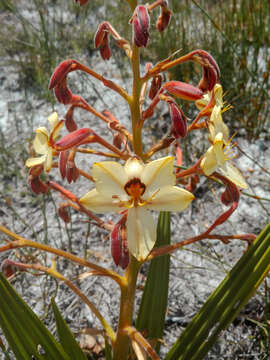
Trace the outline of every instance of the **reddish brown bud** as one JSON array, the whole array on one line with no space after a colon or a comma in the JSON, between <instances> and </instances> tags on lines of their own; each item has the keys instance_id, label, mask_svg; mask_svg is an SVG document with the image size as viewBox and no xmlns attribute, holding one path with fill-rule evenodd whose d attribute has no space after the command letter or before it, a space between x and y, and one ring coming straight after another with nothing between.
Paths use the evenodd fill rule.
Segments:
<instances>
[{"instance_id":1,"label":"reddish brown bud","mask_svg":"<svg viewBox=\"0 0 270 360\"><path fill-rule=\"evenodd\" d=\"M38 177L34 177L34 179L30 174L29 179L29 184L32 190L35 194L46 193L49 189L47 185L41 181Z\"/></svg>"},{"instance_id":2,"label":"reddish brown bud","mask_svg":"<svg viewBox=\"0 0 270 360\"><path fill-rule=\"evenodd\" d=\"M170 110L170 114L172 121L172 132L175 137L175 138L184 137L186 136L187 132L187 121L186 117L183 112L174 102L170 101L168 103Z\"/></svg>"},{"instance_id":3,"label":"reddish brown bud","mask_svg":"<svg viewBox=\"0 0 270 360\"><path fill-rule=\"evenodd\" d=\"M8 278L15 274L16 267L11 263L9 259L6 259L2 262L1 267L1 272L3 273L4 277Z\"/></svg>"},{"instance_id":4,"label":"reddish brown bud","mask_svg":"<svg viewBox=\"0 0 270 360\"><path fill-rule=\"evenodd\" d=\"M218 66L216 62L212 56L207 52L201 49L193 51L190 55L192 60L202 65L203 67L203 74L202 78L199 83L198 87L203 91L211 91L215 85L215 84L219 82L220 76L220 71Z\"/></svg>"},{"instance_id":5,"label":"reddish brown bud","mask_svg":"<svg viewBox=\"0 0 270 360\"><path fill-rule=\"evenodd\" d=\"M147 7L142 5L138 5L140 6L137 6L131 19L130 22L133 26L133 34L134 42L138 47L142 47L142 46L146 47L149 37L149 33L150 19Z\"/></svg>"},{"instance_id":6,"label":"reddish brown bud","mask_svg":"<svg viewBox=\"0 0 270 360\"><path fill-rule=\"evenodd\" d=\"M49 83L49 87L50 91L52 89L58 84L62 83L62 82L66 77L68 73L77 69L78 65L76 61L72 59L69 59L62 62L57 66L52 75Z\"/></svg>"},{"instance_id":7,"label":"reddish brown bud","mask_svg":"<svg viewBox=\"0 0 270 360\"><path fill-rule=\"evenodd\" d=\"M163 3L160 8L160 15L156 23L156 26L159 32L161 32L165 30L168 26L169 25L172 13L168 8L167 1L163 1Z\"/></svg>"},{"instance_id":8,"label":"reddish brown bud","mask_svg":"<svg viewBox=\"0 0 270 360\"><path fill-rule=\"evenodd\" d=\"M108 23L106 22L102 22L98 27L94 39L95 48L99 48L100 53L103 60L109 60L111 55L111 53L109 45L109 35L110 27Z\"/></svg>"},{"instance_id":9,"label":"reddish brown bud","mask_svg":"<svg viewBox=\"0 0 270 360\"><path fill-rule=\"evenodd\" d=\"M72 103L73 95L71 91L68 87L66 81L66 79L65 78L62 82L57 84L54 88L54 92L56 97L59 102L65 105L70 104Z\"/></svg>"},{"instance_id":10,"label":"reddish brown bud","mask_svg":"<svg viewBox=\"0 0 270 360\"><path fill-rule=\"evenodd\" d=\"M128 249L127 240L126 223L127 215L125 214L121 219L114 227L111 233L111 253L114 261L117 266L121 266L123 270L124 269L126 268L129 262L129 253Z\"/></svg>"},{"instance_id":11,"label":"reddish brown bud","mask_svg":"<svg viewBox=\"0 0 270 360\"><path fill-rule=\"evenodd\" d=\"M152 80L150 89L148 95L150 99L153 99L157 94L161 86L162 81L162 77L159 73L158 75L154 76Z\"/></svg>"},{"instance_id":12,"label":"reddish brown bud","mask_svg":"<svg viewBox=\"0 0 270 360\"><path fill-rule=\"evenodd\" d=\"M186 83L178 81L169 81L162 86L162 88L172 95L176 96L175 97L190 101L195 101L203 97L203 92L198 88Z\"/></svg>"},{"instance_id":13,"label":"reddish brown bud","mask_svg":"<svg viewBox=\"0 0 270 360\"><path fill-rule=\"evenodd\" d=\"M240 199L240 193L236 185L228 181L226 184L226 188L224 192L221 195L221 202L225 205L227 206L234 202L236 202L238 203Z\"/></svg>"},{"instance_id":14,"label":"reddish brown bud","mask_svg":"<svg viewBox=\"0 0 270 360\"><path fill-rule=\"evenodd\" d=\"M58 141L55 145L55 149L58 151L63 151L71 148L75 146L79 146L81 144L86 140L88 136L94 134L93 130L92 130L88 128L82 128L68 134Z\"/></svg>"},{"instance_id":15,"label":"reddish brown bud","mask_svg":"<svg viewBox=\"0 0 270 360\"><path fill-rule=\"evenodd\" d=\"M81 6L82 6L86 4L87 4L88 0L75 0L75 3L78 3L79 1L80 5Z\"/></svg>"},{"instance_id":16,"label":"reddish brown bud","mask_svg":"<svg viewBox=\"0 0 270 360\"><path fill-rule=\"evenodd\" d=\"M68 150L64 151L61 151L59 155L59 170L62 178L63 180L66 176L66 169L67 163L69 152Z\"/></svg>"},{"instance_id":17,"label":"reddish brown bud","mask_svg":"<svg viewBox=\"0 0 270 360\"><path fill-rule=\"evenodd\" d=\"M70 217L67 210L67 206L70 206L66 204L60 204L59 208L58 209L58 214L65 223L69 223L70 221Z\"/></svg>"},{"instance_id":18,"label":"reddish brown bud","mask_svg":"<svg viewBox=\"0 0 270 360\"><path fill-rule=\"evenodd\" d=\"M68 183L75 182L76 182L80 174L78 169L77 168L75 164L74 159L68 159L67 166L66 176Z\"/></svg>"},{"instance_id":19,"label":"reddish brown bud","mask_svg":"<svg viewBox=\"0 0 270 360\"><path fill-rule=\"evenodd\" d=\"M74 113L74 108L76 108L72 105L71 105L65 116L65 123L66 127L69 132L73 132L73 131L77 130L77 126L76 122L75 122L73 117Z\"/></svg>"}]
</instances>

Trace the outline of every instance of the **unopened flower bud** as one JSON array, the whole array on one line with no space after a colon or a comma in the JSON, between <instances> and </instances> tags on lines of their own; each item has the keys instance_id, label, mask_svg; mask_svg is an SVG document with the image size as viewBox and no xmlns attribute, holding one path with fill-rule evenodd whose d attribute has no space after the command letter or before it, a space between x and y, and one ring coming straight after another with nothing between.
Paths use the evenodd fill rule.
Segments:
<instances>
[{"instance_id":1,"label":"unopened flower bud","mask_svg":"<svg viewBox=\"0 0 270 360\"><path fill-rule=\"evenodd\" d=\"M58 141L55 145L55 149L58 151L63 151L79 145L83 143L87 138L90 135L94 134L93 130L92 130L88 128L82 128L68 134Z\"/></svg>"},{"instance_id":2,"label":"unopened flower bud","mask_svg":"<svg viewBox=\"0 0 270 360\"><path fill-rule=\"evenodd\" d=\"M70 217L67 210L67 206L70 206L66 204L60 204L59 208L58 209L58 214L65 223L69 223L70 221Z\"/></svg>"},{"instance_id":3,"label":"unopened flower bud","mask_svg":"<svg viewBox=\"0 0 270 360\"><path fill-rule=\"evenodd\" d=\"M220 71L218 66L216 62L212 56L207 52L199 49L194 51L190 54L193 61L197 62L203 66L203 75L201 80L200 81L198 86L203 92L212 90L216 83L218 83L220 78Z\"/></svg>"},{"instance_id":4,"label":"unopened flower bud","mask_svg":"<svg viewBox=\"0 0 270 360\"><path fill-rule=\"evenodd\" d=\"M72 59L69 59L62 62L57 66L52 75L49 84L49 90L53 89L56 85L62 83L62 82L66 77L68 73L73 71L77 69L78 65L76 61Z\"/></svg>"},{"instance_id":5,"label":"unopened flower bud","mask_svg":"<svg viewBox=\"0 0 270 360\"><path fill-rule=\"evenodd\" d=\"M54 92L56 97L59 102L65 105L70 104L72 103L73 95L73 94L69 88L68 87L66 81L66 79L63 80L63 81L57 84L54 88Z\"/></svg>"},{"instance_id":6,"label":"unopened flower bud","mask_svg":"<svg viewBox=\"0 0 270 360\"><path fill-rule=\"evenodd\" d=\"M41 174L43 170L43 165L34 165L36 166L32 166L29 171L28 180L29 185L34 193L36 194L45 193L49 190L48 186L39 179L39 177Z\"/></svg>"},{"instance_id":7,"label":"unopened flower bud","mask_svg":"<svg viewBox=\"0 0 270 360\"><path fill-rule=\"evenodd\" d=\"M190 101L195 101L203 97L203 92L198 88L184 82L176 81L170 81L163 84L162 88L172 95L176 96L175 97Z\"/></svg>"},{"instance_id":8,"label":"unopened flower bud","mask_svg":"<svg viewBox=\"0 0 270 360\"><path fill-rule=\"evenodd\" d=\"M107 22L102 22L98 27L97 31L95 35L94 40L95 48L99 48L100 53L103 60L109 60L111 55L111 53L109 45L109 26Z\"/></svg>"},{"instance_id":9,"label":"unopened flower bud","mask_svg":"<svg viewBox=\"0 0 270 360\"><path fill-rule=\"evenodd\" d=\"M147 7L142 5L138 5L140 6L137 6L131 19L130 22L133 26L133 32L134 42L138 47L142 47L142 46L146 47L149 37L149 35L150 19Z\"/></svg>"},{"instance_id":10,"label":"unopened flower bud","mask_svg":"<svg viewBox=\"0 0 270 360\"><path fill-rule=\"evenodd\" d=\"M74 113L74 107L75 106L71 105L65 116L65 123L66 127L69 132L73 132L73 131L77 130L77 126L76 122L75 122L73 117Z\"/></svg>"},{"instance_id":11,"label":"unopened flower bud","mask_svg":"<svg viewBox=\"0 0 270 360\"><path fill-rule=\"evenodd\" d=\"M170 110L170 114L172 121L172 132L175 137L175 138L184 137L186 136L187 132L187 119L182 110L172 101L168 102L168 103Z\"/></svg>"},{"instance_id":12,"label":"unopened flower bud","mask_svg":"<svg viewBox=\"0 0 270 360\"><path fill-rule=\"evenodd\" d=\"M114 227L111 233L111 253L114 261L117 266L121 266L123 270L124 269L126 268L129 262L129 254L127 242L127 238L126 221L127 216L125 214L121 219Z\"/></svg>"},{"instance_id":13,"label":"unopened flower bud","mask_svg":"<svg viewBox=\"0 0 270 360\"><path fill-rule=\"evenodd\" d=\"M9 259L6 259L2 262L1 267L1 272L3 273L4 277L8 278L15 274L16 267L12 265Z\"/></svg>"},{"instance_id":14,"label":"unopened flower bud","mask_svg":"<svg viewBox=\"0 0 270 360\"><path fill-rule=\"evenodd\" d=\"M154 76L152 80L150 89L148 95L150 99L153 99L157 94L161 86L162 81L162 77L159 73L158 75Z\"/></svg>"},{"instance_id":15,"label":"unopened flower bud","mask_svg":"<svg viewBox=\"0 0 270 360\"><path fill-rule=\"evenodd\" d=\"M160 7L160 15L156 23L156 26L159 32L161 32L165 30L168 26L169 25L172 13L168 8L167 1L163 1L163 3Z\"/></svg>"},{"instance_id":16,"label":"unopened flower bud","mask_svg":"<svg viewBox=\"0 0 270 360\"><path fill-rule=\"evenodd\" d=\"M75 0L75 3L78 3L79 1L80 5L81 6L82 6L86 4L87 4L88 0Z\"/></svg>"},{"instance_id":17,"label":"unopened flower bud","mask_svg":"<svg viewBox=\"0 0 270 360\"><path fill-rule=\"evenodd\" d=\"M222 203L227 206L234 202L239 202L240 197L240 193L236 185L235 185L231 183L227 183L227 185L225 191L222 193L220 198Z\"/></svg>"}]
</instances>

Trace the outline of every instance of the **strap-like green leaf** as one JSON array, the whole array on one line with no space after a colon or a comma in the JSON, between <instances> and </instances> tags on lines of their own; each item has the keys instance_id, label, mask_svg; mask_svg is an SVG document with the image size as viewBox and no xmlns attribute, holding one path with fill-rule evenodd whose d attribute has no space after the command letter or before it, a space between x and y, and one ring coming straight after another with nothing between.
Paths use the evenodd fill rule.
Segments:
<instances>
[{"instance_id":1,"label":"strap-like green leaf","mask_svg":"<svg viewBox=\"0 0 270 360\"><path fill-rule=\"evenodd\" d=\"M170 258L169 254L152 260L150 264L147 279L140 306L136 323L136 328L144 333L148 339L154 339L156 340L163 337L163 332L167 305L169 276ZM158 247L170 244L170 212L161 212L159 216L157 231L157 241L155 247ZM158 351L161 343L157 343L156 350Z\"/></svg>"},{"instance_id":2,"label":"strap-like green leaf","mask_svg":"<svg viewBox=\"0 0 270 360\"><path fill-rule=\"evenodd\" d=\"M0 273L0 325L10 346L18 360L29 360L33 355L36 360L53 360L51 359L64 360L72 360L64 351L60 344L58 344L52 335L45 326L13 288L5 278ZM46 354L43 355L37 350L39 345Z\"/></svg>"},{"instance_id":3,"label":"strap-like green leaf","mask_svg":"<svg viewBox=\"0 0 270 360\"><path fill-rule=\"evenodd\" d=\"M255 240L248 250L241 258L222 282L209 298L184 331L166 356L166 360L202 360L218 338L219 333L227 327L253 294L266 276L270 269L270 224L268 224Z\"/></svg>"},{"instance_id":4,"label":"strap-like green leaf","mask_svg":"<svg viewBox=\"0 0 270 360\"><path fill-rule=\"evenodd\" d=\"M54 300L52 300L52 305L56 322L59 339L62 346L65 351L70 357L71 359L82 360L87 360L86 356L85 355L77 342L62 316Z\"/></svg>"}]
</instances>

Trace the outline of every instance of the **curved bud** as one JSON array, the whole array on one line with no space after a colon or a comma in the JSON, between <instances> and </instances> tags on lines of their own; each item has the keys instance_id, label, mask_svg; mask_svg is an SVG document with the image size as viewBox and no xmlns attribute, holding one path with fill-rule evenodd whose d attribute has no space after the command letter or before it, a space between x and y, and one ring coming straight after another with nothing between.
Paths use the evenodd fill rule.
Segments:
<instances>
[{"instance_id":1,"label":"curved bud","mask_svg":"<svg viewBox=\"0 0 270 360\"><path fill-rule=\"evenodd\" d=\"M140 6L137 6L131 19L130 22L133 26L133 36L134 42L138 47L142 47L142 46L146 47L149 37L149 35L150 19L147 7L142 5L138 5Z\"/></svg>"},{"instance_id":2,"label":"curved bud","mask_svg":"<svg viewBox=\"0 0 270 360\"><path fill-rule=\"evenodd\" d=\"M222 203L227 206L234 202L236 202L238 203L240 199L240 193L236 185L228 181L226 185L226 188L224 192L222 193L220 198Z\"/></svg>"},{"instance_id":3,"label":"curved bud","mask_svg":"<svg viewBox=\"0 0 270 360\"><path fill-rule=\"evenodd\" d=\"M152 80L150 88L148 95L151 100L155 97L159 90L161 86L162 80L162 76L159 74L152 78Z\"/></svg>"},{"instance_id":4,"label":"curved bud","mask_svg":"<svg viewBox=\"0 0 270 360\"><path fill-rule=\"evenodd\" d=\"M211 91L215 85L215 84L219 82L220 76L220 70L217 63L216 62L212 56L207 52L203 50L199 49L194 51L190 53L191 60L192 60L198 63L203 66L203 74L202 78L199 83L198 87L203 91Z\"/></svg>"},{"instance_id":5,"label":"curved bud","mask_svg":"<svg viewBox=\"0 0 270 360\"><path fill-rule=\"evenodd\" d=\"M195 87L194 86L184 82L176 81L170 81L164 84L163 84L162 88L172 95L176 96L175 97L190 101L195 101L202 98L203 94L203 93L199 88Z\"/></svg>"},{"instance_id":6,"label":"curved bud","mask_svg":"<svg viewBox=\"0 0 270 360\"><path fill-rule=\"evenodd\" d=\"M9 259L6 259L2 262L1 267L1 272L3 273L4 277L8 278L15 274L16 268L11 262Z\"/></svg>"},{"instance_id":7,"label":"curved bud","mask_svg":"<svg viewBox=\"0 0 270 360\"><path fill-rule=\"evenodd\" d=\"M87 4L88 0L75 0L75 3L78 3L79 1L80 5L81 6L82 6L86 4Z\"/></svg>"},{"instance_id":8,"label":"curved bud","mask_svg":"<svg viewBox=\"0 0 270 360\"><path fill-rule=\"evenodd\" d=\"M50 90L54 88L57 84L61 83L66 77L68 73L77 69L78 65L76 61L72 59L67 59L69 60L65 60L58 65L54 71L51 77L49 84L49 88Z\"/></svg>"},{"instance_id":9,"label":"curved bud","mask_svg":"<svg viewBox=\"0 0 270 360\"><path fill-rule=\"evenodd\" d=\"M67 206L69 206L69 205L64 203L65 204L61 203L63 204L60 204L58 210L58 214L62 220L66 223L69 223L70 221L70 217L67 210Z\"/></svg>"},{"instance_id":10,"label":"curved bud","mask_svg":"<svg viewBox=\"0 0 270 360\"><path fill-rule=\"evenodd\" d=\"M111 254L116 265L118 266L118 265L122 267L122 270L126 268L129 262L129 254L127 242L127 236L126 223L127 215L125 214L121 219L114 227L111 233Z\"/></svg>"},{"instance_id":11,"label":"curved bud","mask_svg":"<svg viewBox=\"0 0 270 360\"><path fill-rule=\"evenodd\" d=\"M66 79L65 78L62 82L57 84L54 88L54 92L56 97L59 102L65 105L73 103L72 102L73 98L73 94L69 88L68 87L66 81Z\"/></svg>"},{"instance_id":12,"label":"curved bud","mask_svg":"<svg viewBox=\"0 0 270 360\"><path fill-rule=\"evenodd\" d=\"M73 132L73 131L77 130L77 125L73 118L74 110L75 107L72 105L71 105L65 116L65 123L66 127L69 132Z\"/></svg>"},{"instance_id":13,"label":"curved bud","mask_svg":"<svg viewBox=\"0 0 270 360\"><path fill-rule=\"evenodd\" d=\"M172 121L172 132L175 137L175 138L184 137L186 136L187 132L187 119L183 112L173 101L169 101L168 103L170 110L170 114Z\"/></svg>"},{"instance_id":14,"label":"curved bud","mask_svg":"<svg viewBox=\"0 0 270 360\"><path fill-rule=\"evenodd\" d=\"M66 170L67 162L69 154L69 150L64 150L66 151L61 151L59 155L59 170L62 178L63 180L66 176Z\"/></svg>"},{"instance_id":15,"label":"curved bud","mask_svg":"<svg viewBox=\"0 0 270 360\"><path fill-rule=\"evenodd\" d=\"M32 177L30 174L28 181L30 186L32 190L35 194L46 193L49 189L49 187L38 178L40 177Z\"/></svg>"},{"instance_id":16,"label":"curved bud","mask_svg":"<svg viewBox=\"0 0 270 360\"><path fill-rule=\"evenodd\" d=\"M161 32L165 30L168 26L169 25L172 13L168 8L168 6L167 1L163 1L163 3L160 7L160 15L158 19L157 18L156 26L159 32Z\"/></svg>"},{"instance_id":17,"label":"curved bud","mask_svg":"<svg viewBox=\"0 0 270 360\"><path fill-rule=\"evenodd\" d=\"M86 140L89 135L93 135L94 134L93 130L92 130L88 128L82 128L68 134L58 141L55 145L55 149L58 151L63 151L71 148L75 146L79 146L84 140Z\"/></svg>"}]
</instances>

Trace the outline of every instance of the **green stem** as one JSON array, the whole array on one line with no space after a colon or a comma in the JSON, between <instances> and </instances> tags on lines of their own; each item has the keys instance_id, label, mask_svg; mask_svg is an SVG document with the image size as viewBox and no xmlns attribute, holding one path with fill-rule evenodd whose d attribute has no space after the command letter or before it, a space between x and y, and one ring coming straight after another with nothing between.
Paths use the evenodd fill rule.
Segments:
<instances>
[{"instance_id":1,"label":"green stem","mask_svg":"<svg viewBox=\"0 0 270 360\"><path fill-rule=\"evenodd\" d=\"M136 260L133 256L131 256L130 263L127 269L125 279L121 287L120 313L119 317L118 328L116 339L114 346L114 353L113 360L125 360L128 358L129 344L129 340L128 336L125 331L126 328L132 325L132 319L134 302L136 287L137 278L141 263Z\"/></svg>"},{"instance_id":2,"label":"green stem","mask_svg":"<svg viewBox=\"0 0 270 360\"><path fill-rule=\"evenodd\" d=\"M134 149L134 153L143 159L143 150L141 134L141 129L140 120L141 116L140 111L140 95L142 84L140 77L140 56L139 49L134 43L133 47L132 56L131 62L132 60L133 79L132 100L130 103L130 108L132 124L133 142Z\"/></svg>"}]
</instances>

